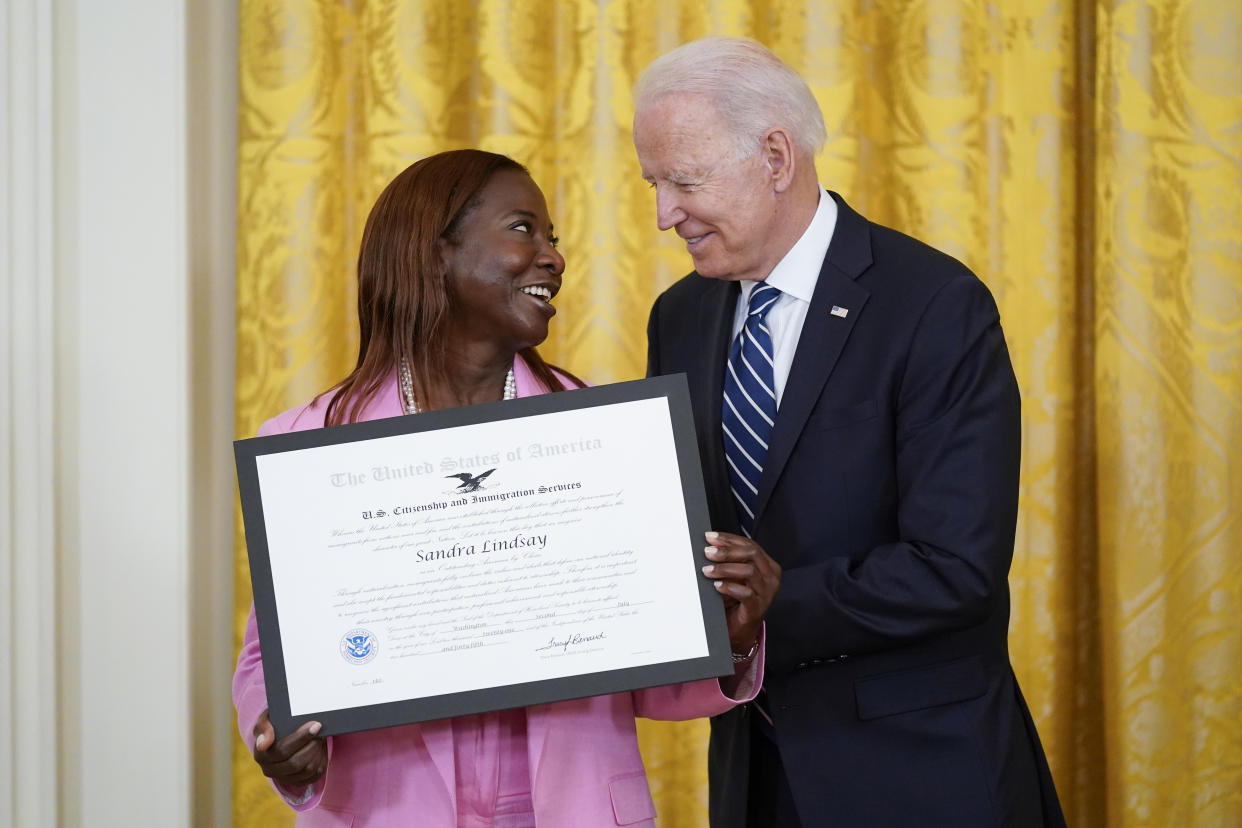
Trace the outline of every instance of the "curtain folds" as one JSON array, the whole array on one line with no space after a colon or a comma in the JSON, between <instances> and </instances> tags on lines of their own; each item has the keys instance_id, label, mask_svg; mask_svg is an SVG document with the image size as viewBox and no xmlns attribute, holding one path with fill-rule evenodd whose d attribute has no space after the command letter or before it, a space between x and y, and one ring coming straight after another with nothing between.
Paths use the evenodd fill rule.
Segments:
<instances>
[{"instance_id":1,"label":"curtain folds","mask_svg":"<svg viewBox=\"0 0 1242 828\"><path fill-rule=\"evenodd\" d=\"M241 0L236 435L251 436L262 420L307 399L345 375L357 353L352 269L365 216L381 188L402 168L433 151L476 145L523 161L546 194L568 264L546 358L596 382L632 379L644 371L646 314L657 292L691 268L681 245L655 229L654 199L640 179L630 140L631 83L648 61L681 42L713 33L759 38L806 76L824 111L830 138L817 161L821 180L869 217L917 236L963 260L990 285L997 298L1024 400L1024 448L1018 537L1012 573L1012 658L1040 730L1070 824L1085 826L1237 825L1242 822L1242 556L1242 55L1242 8L1233 0L1007 0L1004 4L962 0L712 0L560 0L554 3ZM641 724L640 733L662 826L706 826L706 723ZM293 823L239 742L234 756L235 826L272 826ZM250 598L244 543L237 519L235 626L239 642Z\"/></svg>"}]
</instances>

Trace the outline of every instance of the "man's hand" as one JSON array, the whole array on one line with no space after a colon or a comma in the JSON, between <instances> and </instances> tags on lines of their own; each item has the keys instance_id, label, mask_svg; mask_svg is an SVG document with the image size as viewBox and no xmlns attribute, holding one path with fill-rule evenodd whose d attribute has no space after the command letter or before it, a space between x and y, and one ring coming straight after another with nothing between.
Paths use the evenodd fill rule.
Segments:
<instances>
[{"instance_id":1,"label":"man's hand","mask_svg":"<svg viewBox=\"0 0 1242 828\"><path fill-rule=\"evenodd\" d=\"M264 710L255 726L254 758L267 776L285 788L301 788L314 783L324 775L327 765L327 750L325 741L316 737L322 727L319 722L307 722L296 731L277 742L273 727L269 720L268 711Z\"/></svg>"},{"instance_id":2,"label":"man's hand","mask_svg":"<svg viewBox=\"0 0 1242 828\"><path fill-rule=\"evenodd\" d=\"M713 581L724 600L730 640L733 652L741 654L748 653L758 639L763 618L779 587L782 568L754 541L741 536L720 532L706 532L706 539L709 545L704 552L714 563L704 566L701 571Z\"/></svg>"}]
</instances>

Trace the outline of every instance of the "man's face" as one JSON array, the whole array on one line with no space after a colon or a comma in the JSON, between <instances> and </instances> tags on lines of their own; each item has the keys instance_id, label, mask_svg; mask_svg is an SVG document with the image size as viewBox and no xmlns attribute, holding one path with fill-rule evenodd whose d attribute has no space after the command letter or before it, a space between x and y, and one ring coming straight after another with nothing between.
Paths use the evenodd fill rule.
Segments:
<instances>
[{"instance_id":1,"label":"man's face","mask_svg":"<svg viewBox=\"0 0 1242 828\"><path fill-rule=\"evenodd\" d=\"M644 180L656 190L657 223L661 230L673 229L684 240L698 272L705 277L729 280L760 280L766 278L784 253L772 243L777 204L768 165L757 144L751 153L739 153L737 143L711 101L701 95L668 95L644 104L635 115L633 137Z\"/></svg>"}]
</instances>

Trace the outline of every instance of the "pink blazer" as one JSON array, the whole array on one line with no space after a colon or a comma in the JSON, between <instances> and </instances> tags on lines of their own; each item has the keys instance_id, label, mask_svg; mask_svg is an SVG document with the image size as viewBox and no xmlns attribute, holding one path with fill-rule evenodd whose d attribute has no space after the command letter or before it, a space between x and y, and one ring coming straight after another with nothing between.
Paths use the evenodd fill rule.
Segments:
<instances>
[{"instance_id":1,"label":"pink blazer","mask_svg":"<svg viewBox=\"0 0 1242 828\"><path fill-rule=\"evenodd\" d=\"M726 697L716 679L529 707L527 711L528 754L534 810L539 828L604 828L608 826L654 826L655 812L638 746L634 718L681 720L716 715L753 698L762 682L764 651L763 646L747 671L739 680L735 698ZM450 719L328 737L328 770L305 802L291 805L299 814L296 824L302 828L358 826L424 826L428 828L454 828L457 824L453 741ZM252 607L233 682L233 695L241 737L253 753L253 729L267 702L258 636ZM260 435L323 427L326 396L317 405L294 408L264 423ZM362 418L376 419L403 414L394 371ZM528 396L547 392L520 358L514 363L517 396Z\"/></svg>"}]
</instances>

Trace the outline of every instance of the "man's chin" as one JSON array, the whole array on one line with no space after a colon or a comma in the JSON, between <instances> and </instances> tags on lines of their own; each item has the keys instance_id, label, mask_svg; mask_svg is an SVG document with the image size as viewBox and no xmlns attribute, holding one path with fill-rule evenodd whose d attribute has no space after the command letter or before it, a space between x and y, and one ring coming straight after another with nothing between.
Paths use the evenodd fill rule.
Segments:
<instances>
[{"instance_id":1,"label":"man's chin","mask_svg":"<svg viewBox=\"0 0 1242 828\"><path fill-rule=\"evenodd\" d=\"M696 272L701 276L707 278L728 281L738 280L739 276L728 268L717 265L715 266L709 262L700 263L694 262Z\"/></svg>"},{"instance_id":2,"label":"man's chin","mask_svg":"<svg viewBox=\"0 0 1242 828\"><path fill-rule=\"evenodd\" d=\"M727 267L723 266L720 262L714 261L712 257L708 256L702 257L697 257L692 254L691 257L696 272L703 277L715 279L729 279L730 275Z\"/></svg>"}]
</instances>

